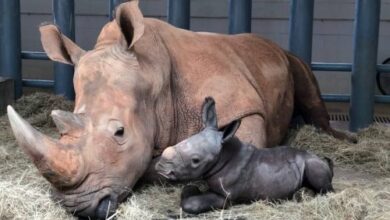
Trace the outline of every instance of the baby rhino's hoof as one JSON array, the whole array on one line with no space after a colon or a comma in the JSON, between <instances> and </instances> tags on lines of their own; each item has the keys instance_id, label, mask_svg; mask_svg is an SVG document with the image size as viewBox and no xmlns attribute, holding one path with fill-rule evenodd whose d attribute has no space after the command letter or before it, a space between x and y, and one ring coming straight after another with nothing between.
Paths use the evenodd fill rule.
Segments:
<instances>
[{"instance_id":1,"label":"baby rhino's hoof","mask_svg":"<svg viewBox=\"0 0 390 220\"><path fill-rule=\"evenodd\" d=\"M184 200L182 200L181 205L181 206L183 210L184 211L191 214L198 214L205 211L201 208L202 206L201 201L195 198L188 198Z\"/></svg>"}]
</instances>

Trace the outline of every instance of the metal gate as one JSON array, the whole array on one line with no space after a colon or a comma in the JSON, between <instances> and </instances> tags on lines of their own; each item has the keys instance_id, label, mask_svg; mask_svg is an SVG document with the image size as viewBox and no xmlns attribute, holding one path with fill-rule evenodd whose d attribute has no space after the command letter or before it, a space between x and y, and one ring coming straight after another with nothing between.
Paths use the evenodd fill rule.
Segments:
<instances>
[{"instance_id":1,"label":"metal gate","mask_svg":"<svg viewBox=\"0 0 390 220\"><path fill-rule=\"evenodd\" d=\"M311 64L312 70L323 71L341 71L352 72L351 82L352 86L351 95L343 95L323 94L323 100L334 102L350 102L350 130L355 131L371 124L373 120L374 103L390 103L390 96L375 95L375 76L377 71L384 72L390 72L390 65L377 64L378 39L380 16L380 0L356 0L354 31L354 46L353 63L331 63L311 62L312 46L314 0L291 0L289 50L307 62ZM54 80L32 80L22 79L21 64L21 59L49 60L44 52L28 51L21 51L20 20L20 0L1 0L0 11L0 43L1 47L0 54L0 76L12 78L15 82L15 97L19 98L22 94L22 87L53 88L55 93L65 96L70 99L74 99L73 80L73 67L68 65L55 63L54 68ZM229 0L229 34L251 32L251 22L252 0ZM73 40L75 36L75 27L74 0L53 0L53 8L54 22L66 36ZM190 0L168 0L168 22L180 28L189 29L190 25ZM109 19L113 18L113 8L125 0L108 0Z\"/></svg>"}]
</instances>

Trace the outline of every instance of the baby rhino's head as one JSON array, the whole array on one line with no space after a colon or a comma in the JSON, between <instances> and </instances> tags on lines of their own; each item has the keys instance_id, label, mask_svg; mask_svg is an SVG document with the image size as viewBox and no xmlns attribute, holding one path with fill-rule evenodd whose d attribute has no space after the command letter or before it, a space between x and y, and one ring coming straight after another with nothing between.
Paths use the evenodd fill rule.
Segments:
<instances>
[{"instance_id":1,"label":"baby rhino's head","mask_svg":"<svg viewBox=\"0 0 390 220\"><path fill-rule=\"evenodd\" d=\"M156 170L163 176L171 180L194 180L200 178L215 165L218 160L221 149L223 144L233 137L240 124L240 121L233 121L221 131L218 130L217 121L217 117L215 107L215 102L213 98L207 96L202 108L202 112L203 130L196 134L171 147L166 148L163 153L160 160L156 165Z\"/></svg>"}]
</instances>

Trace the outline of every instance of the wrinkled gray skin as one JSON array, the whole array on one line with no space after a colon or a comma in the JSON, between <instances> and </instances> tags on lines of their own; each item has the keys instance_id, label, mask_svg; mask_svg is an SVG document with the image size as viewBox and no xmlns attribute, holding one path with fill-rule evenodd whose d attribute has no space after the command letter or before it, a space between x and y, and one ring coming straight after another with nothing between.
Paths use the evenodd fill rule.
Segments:
<instances>
[{"instance_id":1,"label":"wrinkled gray skin","mask_svg":"<svg viewBox=\"0 0 390 220\"><path fill-rule=\"evenodd\" d=\"M290 198L298 190L303 187L311 189L316 193L325 193L333 190L332 183L333 172L332 161L328 158L324 161L315 155L305 151L283 146L269 149L257 149L249 144L244 144L234 135L239 126L240 122L235 120L222 131L217 130L217 119L215 111L215 101L211 98L206 98L202 113L204 128L200 133L196 134L172 147L167 148L163 153L161 159L156 165L157 171L163 176L171 180L195 180L202 179L206 180L209 186L209 190L203 193L195 186L187 186L183 189L181 205L184 211L195 214L208 211L212 209L221 209L235 203L245 203L260 199L277 200Z\"/></svg>"}]
</instances>

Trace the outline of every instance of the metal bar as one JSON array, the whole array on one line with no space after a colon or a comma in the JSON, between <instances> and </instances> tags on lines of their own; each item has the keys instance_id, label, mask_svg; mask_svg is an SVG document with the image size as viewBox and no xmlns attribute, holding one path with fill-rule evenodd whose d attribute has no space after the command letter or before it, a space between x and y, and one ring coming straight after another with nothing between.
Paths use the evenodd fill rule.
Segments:
<instances>
[{"instance_id":1,"label":"metal bar","mask_svg":"<svg viewBox=\"0 0 390 220\"><path fill-rule=\"evenodd\" d=\"M351 98L351 96L349 95L343 95L329 94L325 94L321 96L324 101L331 102L350 102ZM390 105L390 96L380 95L375 95L374 97L374 101L377 103L389 103Z\"/></svg>"},{"instance_id":2,"label":"metal bar","mask_svg":"<svg viewBox=\"0 0 390 220\"><path fill-rule=\"evenodd\" d=\"M168 22L173 25L180 28L185 29L189 29L190 27L190 0L169 0L168 3Z\"/></svg>"},{"instance_id":3,"label":"metal bar","mask_svg":"<svg viewBox=\"0 0 390 220\"><path fill-rule=\"evenodd\" d=\"M45 52L28 51L22 51L21 56L22 59L26 59L39 60L50 60Z\"/></svg>"},{"instance_id":4,"label":"metal bar","mask_svg":"<svg viewBox=\"0 0 390 220\"><path fill-rule=\"evenodd\" d=\"M352 64L348 63L329 63L313 62L311 66L312 70L317 71L341 71L348 72L352 70Z\"/></svg>"},{"instance_id":5,"label":"metal bar","mask_svg":"<svg viewBox=\"0 0 390 220\"><path fill-rule=\"evenodd\" d=\"M380 15L380 0L356 0L354 31L354 56L352 68L352 86L350 108L350 113L351 119L349 127L351 131L356 131L359 129L367 127L373 122L374 106L375 78L377 63L378 39Z\"/></svg>"},{"instance_id":6,"label":"metal bar","mask_svg":"<svg viewBox=\"0 0 390 220\"><path fill-rule=\"evenodd\" d=\"M309 64L311 63L312 51L313 22L314 0L292 0L290 16L289 39L289 50Z\"/></svg>"},{"instance_id":7,"label":"metal bar","mask_svg":"<svg viewBox=\"0 0 390 220\"><path fill-rule=\"evenodd\" d=\"M27 87L42 88L53 88L55 83L54 82L53 80L40 80L28 79L24 79L22 80L23 86Z\"/></svg>"},{"instance_id":8,"label":"metal bar","mask_svg":"<svg viewBox=\"0 0 390 220\"><path fill-rule=\"evenodd\" d=\"M389 103L390 105L390 96L380 95L375 95L374 97L374 101L377 103Z\"/></svg>"},{"instance_id":9,"label":"metal bar","mask_svg":"<svg viewBox=\"0 0 390 220\"><path fill-rule=\"evenodd\" d=\"M390 65L388 64L380 64L378 65L377 66L377 71L386 73L390 73Z\"/></svg>"},{"instance_id":10,"label":"metal bar","mask_svg":"<svg viewBox=\"0 0 390 220\"><path fill-rule=\"evenodd\" d=\"M10 78L14 80L14 90L16 99L22 96L22 82L21 59L21 40L20 7L20 0L1 0L0 3L0 57L0 76Z\"/></svg>"},{"instance_id":11,"label":"metal bar","mask_svg":"<svg viewBox=\"0 0 390 220\"><path fill-rule=\"evenodd\" d=\"M115 8L120 4L126 1L127 0L109 0L109 19L112 20L114 19L115 15Z\"/></svg>"},{"instance_id":12,"label":"metal bar","mask_svg":"<svg viewBox=\"0 0 390 220\"><path fill-rule=\"evenodd\" d=\"M322 99L327 102L349 102L350 98L350 96L348 95L344 95L328 94L325 94L321 95Z\"/></svg>"},{"instance_id":13,"label":"metal bar","mask_svg":"<svg viewBox=\"0 0 390 220\"><path fill-rule=\"evenodd\" d=\"M229 0L229 33L231 34L246 33L250 33L251 31L252 6L252 0Z\"/></svg>"},{"instance_id":14,"label":"metal bar","mask_svg":"<svg viewBox=\"0 0 390 220\"><path fill-rule=\"evenodd\" d=\"M312 62L312 63L311 67L313 71L339 71L348 72L352 71L352 64L350 63L328 63L316 62ZM388 64L378 64L377 66L376 64L377 71L381 72L388 73L390 72L390 65Z\"/></svg>"},{"instance_id":15,"label":"metal bar","mask_svg":"<svg viewBox=\"0 0 390 220\"><path fill-rule=\"evenodd\" d=\"M74 9L74 0L53 0L53 7L54 23L58 25L62 33L68 37L73 40L75 39L75 32ZM73 82L73 78L74 70L73 66L68 65L64 64L56 63L54 65L54 88L55 94L64 96L68 99L74 99L75 94L74 93Z\"/></svg>"}]
</instances>

